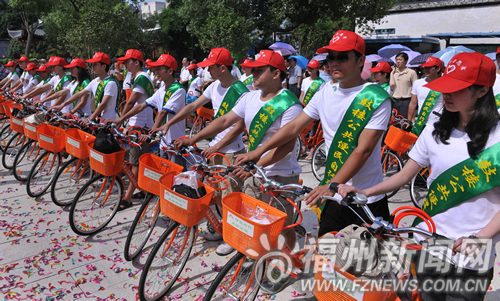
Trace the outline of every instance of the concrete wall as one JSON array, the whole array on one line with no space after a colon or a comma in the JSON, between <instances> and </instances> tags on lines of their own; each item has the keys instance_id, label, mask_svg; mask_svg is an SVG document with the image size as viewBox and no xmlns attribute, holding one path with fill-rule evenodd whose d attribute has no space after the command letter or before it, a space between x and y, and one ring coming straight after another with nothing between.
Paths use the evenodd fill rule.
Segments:
<instances>
[{"instance_id":1,"label":"concrete wall","mask_svg":"<svg viewBox=\"0 0 500 301\"><path fill-rule=\"evenodd\" d=\"M7 53L9 42L9 40L0 40L0 59L7 57Z\"/></svg>"}]
</instances>

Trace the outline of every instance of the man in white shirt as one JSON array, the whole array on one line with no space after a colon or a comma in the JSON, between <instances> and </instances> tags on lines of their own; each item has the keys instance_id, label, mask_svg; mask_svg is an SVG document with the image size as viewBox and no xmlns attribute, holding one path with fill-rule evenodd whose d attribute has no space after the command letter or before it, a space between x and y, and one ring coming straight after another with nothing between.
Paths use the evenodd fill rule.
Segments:
<instances>
[{"instance_id":1,"label":"man in white shirt","mask_svg":"<svg viewBox=\"0 0 500 301\"><path fill-rule=\"evenodd\" d=\"M16 60L17 63L18 61L19 67L23 72L22 72L20 80L24 88L29 82L29 80L33 77L25 70L27 67L28 63L30 63L30 59L28 57L24 56L20 57L22 58Z\"/></svg>"},{"instance_id":2,"label":"man in white shirt","mask_svg":"<svg viewBox=\"0 0 500 301\"><path fill-rule=\"evenodd\" d=\"M180 76L180 83L185 86L190 78L189 70L188 72L187 68L190 64L187 57L184 57L182 61L182 66Z\"/></svg>"},{"instance_id":3,"label":"man in white shirt","mask_svg":"<svg viewBox=\"0 0 500 301\"><path fill-rule=\"evenodd\" d=\"M293 57L289 59L290 68L289 69L289 74L288 89L294 93L299 99L301 90L302 74L302 69L295 63L297 62L296 58Z\"/></svg>"},{"instance_id":4,"label":"man in white shirt","mask_svg":"<svg viewBox=\"0 0 500 301\"><path fill-rule=\"evenodd\" d=\"M318 53L329 53L327 58L333 78L339 80L339 86L335 85L331 88L318 91L299 116L282 128L265 143L254 151L238 157L234 165L239 165L250 160L258 160L266 151L294 140L301 131L314 120L321 120L328 153L324 180L304 199L311 206L317 203L321 196L332 195L330 183L357 183L353 186L371 187L383 181L382 167L380 162L382 137L387 127L391 114L391 99L388 93L378 85L365 82L361 77L361 70L365 61L365 44L363 38L353 32L340 30L332 38L329 45L318 49ZM349 209L341 206L333 201L322 200L315 210L321 217L318 236L333 231L338 231L353 223L361 224L362 220ZM389 214L387 198L384 194L368 198L368 205L374 214L388 220ZM367 220L365 213L359 208L353 208L361 216Z\"/></svg>"},{"instance_id":5,"label":"man in white shirt","mask_svg":"<svg viewBox=\"0 0 500 301\"><path fill-rule=\"evenodd\" d=\"M202 86L202 81L200 77L198 76L197 71L199 68L196 64L192 64L186 68L190 73L191 77L189 81L188 82L188 91L186 97L186 105L191 103L195 101L199 96L201 92Z\"/></svg>"},{"instance_id":6,"label":"man in white shirt","mask_svg":"<svg viewBox=\"0 0 500 301\"><path fill-rule=\"evenodd\" d=\"M237 66L233 65L232 68L231 74L237 79L239 79L241 76L241 72Z\"/></svg>"}]
</instances>

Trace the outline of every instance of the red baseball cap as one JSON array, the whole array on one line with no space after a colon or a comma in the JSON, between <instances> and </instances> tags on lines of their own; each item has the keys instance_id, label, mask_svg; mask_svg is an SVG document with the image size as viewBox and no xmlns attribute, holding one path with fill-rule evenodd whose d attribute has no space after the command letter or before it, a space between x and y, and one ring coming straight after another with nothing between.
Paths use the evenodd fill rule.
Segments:
<instances>
[{"instance_id":1,"label":"red baseball cap","mask_svg":"<svg viewBox=\"0 0 500 301\"><path fill-rule=\"evenodd\" d=\"M246 64L242 64L240 65L244 68L251 68L265 66L269 65L279 69L282 71L286 71L285 62L282 56L277 52L272 51L274 50L261 50L259 54L259 57L253 62Z\"/></svg>"},{"instance_id":2,"label":"red baseball cap","mask_svg":"<svg viewBox=\"0 0 500 301\"><path fill-rule=\"evenodd\" d=\"M177 62L171 55L165 54L160 55L160 56L156 62L151 62L149 65L153 67L164 66L166 66L174 70L178 69L177 68Z\"/></svg>"},{"instance_id":3,"label":"red baseball cap","mask_svg":"<svg viewBox=\"0 0 500 301\"><path fill-rule=\"evenodd\" d=\"M495 75L496 69L495 63L489 58L476 52L470 53L463 52L457 54L451 59L446 68L443 76L423 86L435 91L445 93L450 93L458 91L474 85L488 86L493 87L496 77Z\"/></svg>"},{"instance_id":4,"label":"red baseball cap","mask_svg":"<svg viewBox=\"0 0 500 301\"><path fill-rule=\"evenodd\" d=\"M45 72L49 73L50 72L49 68L45 65L41 65L38 69L35 69L35 71L40 72Z\"/></svg>"},{"instance_id":5,"label":"red baseball cap","mask_svg":"<svg viewBox=\"0 0 500 301\"><path fill-rule=\"evenodd\" d=\"M373 73L377 72L381 72L390 73L391 71L391 66L386 62L378 62L376 66L374 68L370 68L369 71L371 71Z\"/></svg>"},{"instance_id":6,"label":"red baseball cap","mask_svg":"<svg viewBox=\"0 0 500 301\"><path fill-rule=\"evenodd\" d=\"M80 67L84 69L87 69L87 66L84 60L79 58L74 58L69 65L64 66L64 68Z\"/></svg>"},{"instance_id":7,"label":"red baseball cap","mask_svg":"<svg viewBox=\"0 0 500 301\"><path fill-rule=\"evenodd\" d=\"M428 58L424 64L419 65L419 67L431 67L436 66L441 68L445 66L444 65L442 61L439 58L433 57L432 56Z\"/></svg>"},{"instance_id":8,"label":"red baseball cap","mask_svg":"<svg viewBox=\"0 0 500 301\"><path fill-rule=\"evenodd\" d=\"M196 69L199 67L195 64L191 64L185 69L190 70Z\"/></svg>"},{"instance_id":9,"label":"red baseball cap","mask_svg":"<svg viewBox=\"0 0 500 301\"><path fill-rule=\"evenodd\" d=\"M18 64L14 61L10 61L5 64L3 65L6 67L15 66Z\"/></svg>"},{"instance_id":10,"label":"red baseball cap","mask_svg":"<svg viewBox=\"0 0 500 301\"><path fill-rule=\"evenodd\" d=\"M29 71L31 70L36 69L39 67L34 63L28 63L27 68L26 66L25 71Z\"/></svg>"},{"instance_id":11,"label":"red baseball cap","mask_svg":"<svg viewBox=\"0 0 500 301\"><path fill-rule=\"evenodd\" d=\"M243 63L241 64L246 64L254 62L250 59L245 59Z\"/></svg>"},{"instance_id":12,"label":"red baseball cap","mask_svg":"<svg viewBox=\"0 0 500 301\"><path fill-rule=\"evenodd\" d=\"M208 57L205 61L198 63L198 66L204 68L215 64L227 66L232 66L233 61L231 53L227 49L223 48L213 48L215 49L211 49L211 51Z\"/></svg>"},{"instance_id":13,"label":"red baseball cap","mask_svg":"<svg viewBox=\"0 0 500 301\"><path fill-rule=\"evenodd\" d=\"M142 52L138 51L140 50L132 49L128 49L124 56L117 59L119 61L124 61L128 59L135 59L140 61L144 61Z\"/></svg>"},{"instance_id":14,"label":"red baseball cap","mask_svg":"<svg viewBox=\"0 0 500 301\"><path fill-rule=\"evenodd\" d=\"M16 60L16 62L28 62L29 64L30 60L28 57L24 56L20 57L22 58Z\"/></svg>"},{"instance_id":15,"label":"red baseball cap","mask_svg":"<svg viewBox=\"0 0 500 301\"><path fill-rule=\"evenodd\" d=\"M342 30L338 30L335 34L330 41L329 45L318 49L316 53L327 53L329 50L342 52L347 51L354 50L364 55L365 53L365 42L363 38L354 32Z\"/></svg>"},{"instance_id":16,"label":"red baseball cap","mask_svg":"<svg viewBox=\"0 0 500 301\"><path fill-rule=\"evenodd\" d=\"M315 68L319 68L319 62L316 60L310 60L307 66L308 67L315 69Z\"/></svg>"},{"instance_id":17,"label":"red baseball cap","mask_svg":"<svg viewBox=\"0 0 500 301\"><path fill-rule=\"evenodd\" d=\"M498 47L496 53L497 55L500 54L500 47Z\"/></svg>"},{"instance_id":18,"label":"red baseball cap","mask_svg":"<svg viewBox=\"0 0 500 301\"><path fill-rule=\"evenodd\" d=\"M92 59L85 60L85 62L90 63L95 63L97 62L109 65L111 64L109 56L104 53L100 52L96 52Z\"/></svg>"},{"instance_id":19,"label":"red baseball cap","mask_svg":"<svg viewBox=\"0 0 500 301\"><path fill-rule=\"evenodd\" d=\"M65 59L60 57L50 57L49 61L44 65L49 66L60 66L64 67L64 66L68 65Z\"/></svg>"}]
</instances>

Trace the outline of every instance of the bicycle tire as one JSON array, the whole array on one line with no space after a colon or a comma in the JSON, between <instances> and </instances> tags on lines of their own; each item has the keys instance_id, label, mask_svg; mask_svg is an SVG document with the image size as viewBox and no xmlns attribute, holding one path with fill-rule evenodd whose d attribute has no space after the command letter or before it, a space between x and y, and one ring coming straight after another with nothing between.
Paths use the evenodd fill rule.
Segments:
<instances>
[{"instance_id":1,"label":"bicycle tire","mask_svg":"<svg viewBox=\"0 0 500 301\"><path fill-rule=\"evenodd\" d=\"M428 192L427 183L427 179L429 175L428 168L422 168L419 172L415 177L413 177L410 183L410 197L415 207L419 208L421 209L426 197Z\"/></svg>"},{"instance_id":2,"label":"bicycle tire","mask_svg":"<svg viewBox=\"0 0 500 301\"><path fill-rule=\"evenodd\" d=\"M314 149L313 154L311 162L311 167L314 175L317 180L320 181L324 178L327 157L325 141L323 139Z\"/></svg>"},{"instance_id":3,"label":"bicycle tire","mask_svg":"<svg viewBox=\"0 0 500 301\"><path fill-rule=\"evenodd\" d=\"M203 129L203 122L202 118L198 117L196 121L195 119L195 122L192 127L189 134L189 138L192 138L194 136Z\"/></svg>"},{"instance_id":4,"label":"bicycle tire","mask_svg":"<svg viewBox=\"0 0 500 301\"><path fill-rule=\"evenodd\" d=\"M14 160L13 167L13 174L15 178L19 181L26 181L29 175L29 173L34 163L37 158L40 151L37 141L33 140L29 140L20 150L16 156Z\"/></svg>"},{"instance_id":5,"label":"bicycle tire","mask_svg":"<svg viewBox=\"0 0 500 301\"><path fill-rule=\"evenodd\" d=\"M160 207L159 205L160 199L157 195L148 194L148 196L137 213L131 226L128 233L124 248L124 258L128 261L132 261L136 256L140 254L143 248L147 242L154 229L160 213ZM166 228L170 227L169 223Z\"/></svg>"},{"instance_id":6,"label":"bicycle tire","mask_svg":"<svg viewBox=\"0 0 500 301\"><path fill-rule=\"evenodd\" d=\"M44 194L51 185L54 179L61 164L61 157L60 153L55 153L46 151L36 159L30 172L27 181L26 186L27 194L31 197L35 198Z\"/></svg>"},{"instance_id":7,"label":"bicycle tire","mask_svg":"<svg viewBox=\"0 0 500 301\"><path fill-rule=\"evenodd\" d=\"M71 204L79 190L89 181L93 178L95 172L91 169L89 164L84 162L86 159L73 158L64 163L58 172L51 187L51 201L58 206L62 207Z\"/></svg>"},{"instance_id":8,"label":"bicycle tire","mask_svg":"<svg viewBox=\"0 0 500 301\"><path fill-rule=\"evenodd\" d=\"M382 157L381 163L382 167L384 180L396 174L402 170L403 166L402 160L398 154L391 150L386 148ZM388 199L395 195L399 191L399 187L398 189L386 194ZM407 202L404 199L403 202Z\"/></svg>"},{"instance_id":9,"label":"bicycle tire","mask_svg":"<svg viewBox=\"0 0 500 301\"><path fill-rule=\"evenodd\" d=\"M69 222L71 227L74 232L80 235L88 235L96 233L102 230L113 218L118 210L119 204L123 194L124 189L122 179L118 176L105 177L99 174L93 178L80 189L71 205L69 216ZM111 199L105 199L109 190L111 190L110 195ZM116 191L112 190L116 187ZM105 188L101 186L106 185ZM113 182L112 186L109 185ZM91 210L90 214L87 213ZM87 218L88 215L91 219ZM100 193L102 187L102 192Z\"/></svg>"},{"instance_id":10,"label":"bicycle tire","mask_svg":"<svg viewBox=\"0 0 500 301\"><path fill-rule=\"evenodd\" d=\"M0 131L0 150L3 152L5 148L6 145L10 139L11 136L16 132L11 130L10 125L10 119L8 120L6 120Z\"/></svg>"},{"instance_id":11,"label":"bicycle tire","mask_svg":"<svg viewBox=\"0 0 500 301\"><path fill-rule=\"evenodd\" d=\"M4 151L2 157L2 163L3 167L9 170L13 168L14 161L17 154L18 154L24 143L26 138L23 134L19 133L17 133L12 136L4 149Z\"/></svg>"},{"instance_id":12,"label":"bicycle tire","mask_svg":"<svg viewBox=\"0 0 500 301\"><path fill-rule=\"evenodd\" d=\"M301 155L303 145L304 145L300 136L301 135L297 136L296 142L295 146L296 144L296 158L298 161Z\"/></svg>"},{"instance_id":13,"label":"bicycle tire","mask_svg":"<svg viewBox=\"0 0 500 301\"><path fill-rule=\"evenodd\" d=\"M197 225L190 227L183 226L175 222L164 232L149 255L141 275L139 283L139 294L140 300L145 301L157 300L161 299L176 282L187 262L196 238L197 229ZM157 283L146 283L148 279L148 274ZM157 254L159 254L158 261L158 268L156 268L156 262ZM179 243L174 242L177 237L180 237ZM179 250L185 244L184 248L180 254ZM171 272L171 269L176 269L175 272ZM190 231L187 235L188 228ZM168 246L168 250L164 248Z\"/></svg>"},{"instance_id":14,"label":"bicycle tire","mask_svg":"<svg viewBox=\"0 0 500 301\"><path fill-rule=\"evenodd\" d=\"M239 297L233 300L240 300L253 301L257 296L260 286L254 277L251 282L246 295L242 297L249 297L247 298L241 299L241 294L243 294L249 285L247 280L250 280L253 273L253 268L254 262L251 267L246 267L242 265L248 258L242 253L238 252L227 262L218 274L210 286L203 300L208 301L227 300L227 295L228 293ZM238 268L241 262L242 266L238 271ZM232 286L227 287L228 283ZM253 283L255 287L251 287Z\"/></svg>"}]
</instances>

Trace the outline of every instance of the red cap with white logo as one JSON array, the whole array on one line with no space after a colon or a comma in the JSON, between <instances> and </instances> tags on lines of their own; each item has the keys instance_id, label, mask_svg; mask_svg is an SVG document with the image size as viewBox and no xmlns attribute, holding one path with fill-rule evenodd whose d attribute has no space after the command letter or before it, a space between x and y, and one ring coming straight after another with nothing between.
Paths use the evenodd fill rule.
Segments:
<instances>
[{"instance_id":1,"label":"red cap with white logo","mask_svg":"<svg viewBox=\"0 0 500 301\"><path fill-rule=\"evenodd\" d=\"M45 72L49 73L50 72L49 68L45 65L40 66L37 70L36 68L35 71L40 72Z\"/></svg>"},{"instance_id":2,"label":"red cap with white logo","mask_svg":"<svg viewBox=\"0 0 500 301\"><path fill-rule=\"evenodd\" d=\"M60 66L64 67L64 66L68 65L68 64L64 58L58 57L50 57L49 61L44 65L49 66Z\"/></svg>"},{"instance_id":3,"label":"red cap with white logo","mask_svg":"<svg viewBox=\"0 0 500 301\"><path fill-rule=\"evenodd\" d=\"M17 65L15 61L11 61L7 62L5 65L4 63L4 67L8 67L15 66Z\"/></svg>"},{"instance_id":4,"label":"red cap with white logo","mask_svg":"<svg viewBox=\"0 0 500 301\"><path fill-rule=\"evenodd\" d=\"M428 58L424 64L419 65L419 67L431 67L436 66L441 68L445 66L444 65L442 61L439 58L433 57L432 56Z\"/></svg>"},{"instance_id":5,"label":"red cap with white logo","mask_svg":"<svg viewBox=\"0 0 500 301\"><path fill-rule=\"evenodd\" d=\"M25 71L28 71L33 70L38 68L38 66L34 63L29 63L25 69Z\"/></svg>"},{"instance_id":6,"label":"red cap with white logo","mask_svg":"<svg viewBox=\"0 0 500 301\"><path fill-rule=\"evenodd\" d=\"M162 54L158 59L156 62L153 62L149 63L149 66L153 67L166 66L174 70L178 69L177 68L177 63L175 59L170 55L166 54Z\"/></svg>"},{"instance_id":7,"label":"red cap with white logo","mask_svg":"<svg viewBox=\"0 0 500 301\"><path fill-rule=\"evenodd\" d=\"M29 64L30 60L28 57L24 56L20 57L22 58L15 60L18 62L28 62Z\"/></svg>"},{"instance_id":8,"label":"red cap with white logo","mask_svg":"<svg viewBox=\"0 0 500 301\"><path fill-rule=\"evenodd\" d=\"M109 65L111 64L109 56L104 53L100 52L96 52L92 59L85 60L85 62L90 63L95 63L97 62Z\"/></svg>"},{"instance_id":9,"label":"red cap with white logo","mask_svg":"<svg viewBox=\"0 0 500 301\"><path fill-rule=\"evenodd\" d=\"M315 68L319 68L319 62L316 60L310 60L307 66L308 67L315 69Z\"/></svg>"},{"instance_id":10,"label":"red cap with white logo","mask_svg":"<svg viewBox=\"0 0 500 301\"><path fill-rule=\"evenodd\" d=\"M191 64L185 69L189 70L193 70L193 69L197 70L198 66L195 64Z\"/></svg>"},{"instance_id":11,"label":"red cap with white logo","mask_svg":"<svg viewBox=\"0 0 500 301\"><path fill-rule=\"evenodd\" d=\"M64 66L64 68L68 68L77 67L77 66L84 69L87 69L87 66L84 60L79 58L74 58L69 65Z\"/></svg>"},{"instance_id":12,"label":"red cap with white logo","mask_svg":"<svg viewBox=\"0 0 500 301\"><path fill-rule=\"evenodd\" d=\"M244 68L249 68L260 67L269 65L281 70L281 71L285 71L286 69L284 60L280 53L276 52L272 50L263 50L259 52L259 57L253 62L245 64L246 63L244 63L240 65Z\"/></svg>"},{"instance_id":13,"label":"red cap with white logo","mask_svg":"<svg viewBox=\"0 0 500 301\"><path fill-rule=\"evenodd\" d=\"M365 53L365 42L363 38L354 32L342 30L338 30L335 34L330 41L329 45L318 49L316 53L327 53L329 50L343 52L347 51L354 50L364 55Z\"/></svg>"},{"instance_id":14,"label":"red cap with white logo","mask_svg":"<svg viewBox=\"0 0 500 301\"><path fill-rule=\"evenodd\" d=\"M474 85L486 86L493 87L496 77L495 75L496 69L495 63L491 59L486 56L476 52L470 53L463 52L457 54L451 59L446 68L443 76L423 86L435 91L445 93L452 93Z\"/></svg>"},{"instance_id":15,"label":"red cap with white logo","mask_svg":"<svg viewBox=\"0 0 500 301\"><path fill-rule=\"evenodd\" d=\"M128 49L124 56L117 59L119 61L124 61L128 59L135 59L141 61L143 61L143 54L139 50L133 49Z\"/></svg>"},{"instance_id":16,"label":"red cap with white logo","mask_svg":"<svg viewBox=\"0 0 500 301\"><path fill-rule=\"evenodd\" d=\"M215 48L213 49L212 49L207 59L202 62L198 63L198 66L204 68L215 64L227 66L232 66L232 62L233 62L231 53L227 49L223 48Z\"/></svg>"},{"instance_id":17,"label":"red cap with white logo","mask_svg":"<svg viewBox=\"0 0 500 301\"><path fill-rule=\"evenodd\" d=\"M380 72L391 73L391 66L386 62L378 62L376 66L374 68L370 68L369 71L373 72L371 73Z\"/></svg>"}]
</instances>

